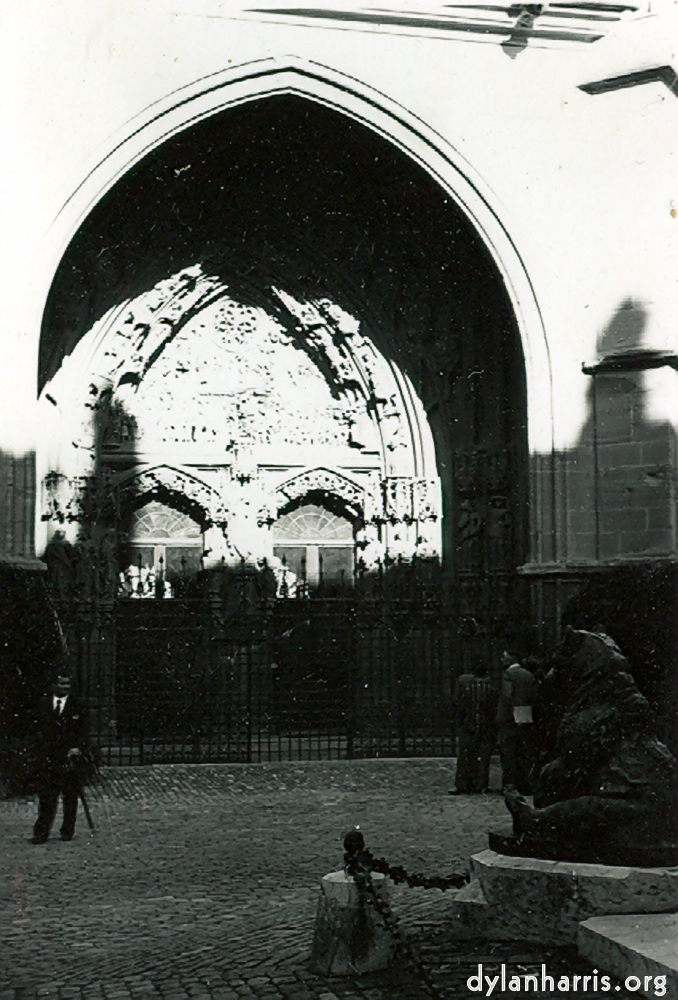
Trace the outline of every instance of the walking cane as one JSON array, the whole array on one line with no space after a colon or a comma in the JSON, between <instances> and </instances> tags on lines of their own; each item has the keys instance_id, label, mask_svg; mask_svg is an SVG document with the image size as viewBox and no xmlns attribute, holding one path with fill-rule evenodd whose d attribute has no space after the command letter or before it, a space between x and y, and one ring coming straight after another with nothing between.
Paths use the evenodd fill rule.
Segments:
<instances>
[{"instance_id":1,"label":"walking cane","mask_svg":"<svg viewBox=\"0 0 678 1000\"><path fill-rule=\"evenodd\" d=\"M84 789L80 786L79 793L79 797L82 803L88 825L91 832L94 833L95 829L94 825L88 805L84 793Z\"/></svg>"}]
</instances>

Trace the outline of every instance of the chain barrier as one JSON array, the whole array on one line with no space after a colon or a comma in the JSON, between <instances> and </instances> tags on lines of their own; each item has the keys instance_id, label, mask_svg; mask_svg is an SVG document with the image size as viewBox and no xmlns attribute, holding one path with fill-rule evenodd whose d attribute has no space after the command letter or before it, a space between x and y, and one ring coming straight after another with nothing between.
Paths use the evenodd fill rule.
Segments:
<instances>
[{"instance_id":1,"label":"chain barrier","mask_svg":"<svg viewBox=\"0 0 678 1000\"><path fill-rule=\"evenodd\" d=\"M372 873L375 872L390 877L394 883L406 882L409 887L438 888L444 891L451 888L459 888L468 883L470 877L465 874L456 874L446 877L427 877L421 874L410 874L401 866L391 866L385 859L375 858L366 847L362 832L357 828L348 832L344 839L344 869L347 875L353 877L359 892L361 905L363 909L370 901L382 918L387 929L435 1000L442 1000L442 995L437 988L423 962L409 941L401 935L397 920L387 900L378 893L372 880Z\"/></svg>"}]
</instances>

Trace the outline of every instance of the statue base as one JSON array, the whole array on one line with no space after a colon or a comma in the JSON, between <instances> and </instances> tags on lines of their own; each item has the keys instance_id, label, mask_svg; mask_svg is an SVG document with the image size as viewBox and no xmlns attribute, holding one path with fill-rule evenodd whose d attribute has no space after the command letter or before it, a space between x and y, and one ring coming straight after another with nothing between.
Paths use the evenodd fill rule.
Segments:
<instances>
[{"instance_id":1,"label":"statue base","mask_svg":"<svg viewBox=\"0 0 678 1000\"><path fill-rule=\"evenodd\" d=\"M517 857L529 857L568 862L639 868L661 868L678 866L678 843L627 846L610 843L595 843L580 844L559 840L551 840L532 836L528 834L517 835L509 832L489 832L489 848L499 854Z\"/></svg>"},{"instance_id":2,"label":"statue base","mask_svg":"<svg viewBox=\"0 0 678 1000\"><path fill-rule=\"evenodd\" d=\"M678 898L678 867L645 868L550 860L532 857L509 856L487 850L471 857L471 882L459 892L455 900L454 931L458 937L481 937L486 939L524 941L558 944L577 944L579 923L592 917L614 914L636 914L670 912L676 909Z\"/></svg>"}]
</instances>

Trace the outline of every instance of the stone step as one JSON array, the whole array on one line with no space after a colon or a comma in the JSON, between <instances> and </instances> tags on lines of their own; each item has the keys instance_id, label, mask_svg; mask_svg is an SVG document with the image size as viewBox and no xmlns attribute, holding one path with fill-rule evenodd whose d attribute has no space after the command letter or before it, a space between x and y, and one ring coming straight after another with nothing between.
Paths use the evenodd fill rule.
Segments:
<instances>
[{"instance_id":1,"label":"stone step","mask_svg":"<svg viewBox=\"0 0 678 1000\"><path fill-rule=\"evenodd\" d=\"M491 925L491 914L480 884L479 880L475 879L461 889L456 896L451 914L452 918L454 935L458 938L472 938L485 937Z\"/></svg>"},{"instance_id":2,"label":"stone step","mask_svg":"<svg viewBox=\"0 0 678 1000\"><path fill-rule=\"evenodd\" d=\"M613 914L660 913L675 910L678 899L678 869L641 869L504 856L491 851L484 851L471 857L471 883L460 892L455 901L454 933L465 938L473 931L490 939L534 941L568 944L578 942L579 923L593 917Z\"/></svg>"},{"instance_id":3,"label":"stone step","mask_svg":"<svg viewBox=\"0 0 678 1000\"><path fill-rule=\"evenodd\" d=\"M596 968L614 976L623 983L629 977L635 977L641 982L639 987L634 979L628 989L652 997L664 996L675 997L678 993L678 913L595 916L580 924L578 939L579 954ZM656 977L666 977L664 981Z\"/></svg>"}]
</instances>

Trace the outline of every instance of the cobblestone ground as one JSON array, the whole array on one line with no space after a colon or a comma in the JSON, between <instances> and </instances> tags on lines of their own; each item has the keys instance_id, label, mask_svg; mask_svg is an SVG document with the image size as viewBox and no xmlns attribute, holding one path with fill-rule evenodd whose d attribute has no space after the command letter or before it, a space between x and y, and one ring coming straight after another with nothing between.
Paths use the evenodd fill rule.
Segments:
<instances>
[{"instance_id":1,"label":"cobblestone ground","mask_svg":"<svg viewBox=\"0 0 678 1000\"><path fill-rule=\"evenodd\" d=\"M383 760L242 765L173 765L105 769L102 786L87 792L97 829L90 835L81 810L74 841L62 844L56 831L45 846L29 843L37 806L31 799L0 802L2 879L0 891L0 1000L35 997L186 1000L247 998L301 1000L414 1000L432 995L420 971L408 958L407 948L400 950L391 970L361 977L324 979L308 971L320 877L342 866L342 836L351 825L360 824L372 853L410 871L440 876L467 869L469 855L486 847L486 829L506 825L505 805L499 795L451 797L452 760ZM454 893L394 886L390 897L403 940L413 949L439 997L471 996L465 982L482 961L488 969L506 961L513 971L526 971L546 962L550 971L571 971L578 963L572 954L516 944L454 941L448 928Z\"/></svg>"}]
</instances>

